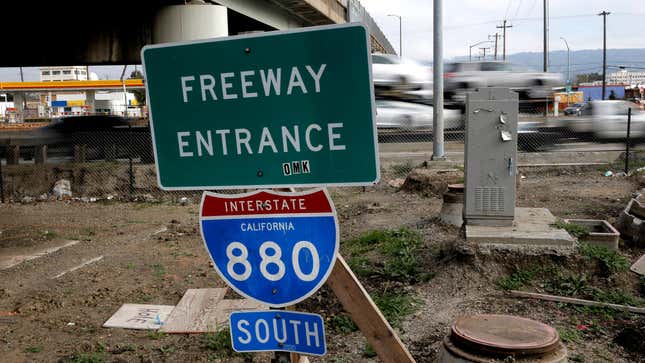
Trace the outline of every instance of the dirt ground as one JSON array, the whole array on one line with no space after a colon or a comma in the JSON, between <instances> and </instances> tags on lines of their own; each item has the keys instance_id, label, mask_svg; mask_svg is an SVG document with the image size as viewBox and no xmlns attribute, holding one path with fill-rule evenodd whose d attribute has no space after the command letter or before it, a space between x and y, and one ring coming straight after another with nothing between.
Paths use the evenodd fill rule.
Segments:
<instances>
[{"instance_id":1,"label":"dirt ground","mask_svg":"<svg viewBox=\"0 0 645 363\"><path fill-rule=\"evenodd\" d=\"M165 335L147 331L102 328L102 324L124 303L176 304L188 288L224 287L211 266L198 231L198 206L195 199L188 204L58 201L24 204L0 204L0 258L29 253L73 241L79 242L47 255L0 271L0 362L135 362L242 361L269 362L269 354L237 355L224 348L214 335ZM572 362L645 362L645 351L640 345L645 337L645 316L509 297L500 286L501 279L512 279L517 273L541 265L588 276L588 285L596 289L619 287L640 303L645 296L645 282L627 270L603 276L579 253L564 255L553 253L531 256L510 252L480 252L465 243L459 229L442 224L439 220L441 199L397 190L387 184L387 172L379 186L364 188L333 188L331 194L339 214L342 242L373 230L408 228L422 236L420 269L429 273L429 278L405 284L377 279L362 281L370 292L403 292L414 297L414 309L396 325L402 339L418 362L433 362L450 325L460 315L482 312L512 314L536 319L556 327L562 335ZM633 179L624 177L603 177L599 170L590 167L574 169L523 169L518 191L518 205L525 207L547 207L557 216L564 218L601 218L614 222L638 185ZM327 327L328 355L312 360L318 362L375 362L360 332L340 329L337 325ZM322 314L328 323L344 312L328 288L324 287L297 309ZM621 254L631 263L645 252L645 246L636 247L621 242ZM544 287L539 277L521 280L526 291L540 291ZM78 269L60 274L86 261L102 256L101 260Z\"/></svg>"}]
</instances>

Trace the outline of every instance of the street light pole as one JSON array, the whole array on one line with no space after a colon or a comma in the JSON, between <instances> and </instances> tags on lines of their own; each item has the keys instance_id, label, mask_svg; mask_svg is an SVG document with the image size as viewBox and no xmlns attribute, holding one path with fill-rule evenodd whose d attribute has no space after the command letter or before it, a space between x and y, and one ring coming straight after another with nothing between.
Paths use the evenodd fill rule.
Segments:
<instances>
[{"instance_id":1,"label":"street light pole","mask_svg":"<svg viewBox=\"0 0 645 363\"><path fill-rule=\"evenodd\" d=\"M398 18L399 20L399 56L402 57L402 19L400 15L392 14L388 14L388 16L393 16Z\"/></svg>"},{"instance_id":2,"label":"street light pole","mask_svg":"<svg viewBox=\"0 0 645 363\"><path fill-rule=\"evenodd\" d=\"M472 48L479 45L485 43L490 42L492 41L486 40L488 41L483 41L476 43L472 45L469 45L469 61L472 61Z\"/></svg>"},{"instance_id":3,"label":"street light pole","mask_svg":"<svg viewBox=\"0 0 645 363\"><path fill-rule=\"evenodd\" d=\"M564 42L567 48L567 86L570 86L571 82L570 63L570 48L567 41L564 37L560 37Z\"/></svg>"},{"instance_id":4,"label":"street light pole","mask_svg":"<svg viewBox=\"0 0 645 363\"><path fill-rule=\"evenodd\" d=\"M602 90L602 100L605 100L606 82L606 27L606 16L611 14L610 12L604 11L602 12L597 15L602 16L603 16L603 57Z\"/></svg>"}]
</instances>

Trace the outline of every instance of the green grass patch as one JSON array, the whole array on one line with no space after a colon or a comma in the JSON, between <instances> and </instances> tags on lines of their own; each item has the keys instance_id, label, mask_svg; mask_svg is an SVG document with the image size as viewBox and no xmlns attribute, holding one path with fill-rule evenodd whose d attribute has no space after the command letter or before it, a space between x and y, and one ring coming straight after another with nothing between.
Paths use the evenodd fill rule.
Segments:
<instances>
[{"instance_id":1,"label":"green grass patch","mask_svg":"<svg viewBox=\"0 0 645 363\"><path fill-rule=\"evenodd\" d=\"M62 362L67 363L102 363L106 361L107 357L107 353L103 352L95 352L91 353L82 353L63 359Z\"/></svg>"},{"instance_id":2,"label":"green grass patch","mask_svg":"<svg viewBox=\"0 0 645 363\"><path fill-rule=\"evenodd\" d=\"M569 296L585 296L590 294L593 290L586 275L583 274L579 275L568 275L560 273L559 272L545 282L544 287L547 292L558 295Z\"/></svg>"},{"instance_id":3,"label":"green grass patch","mask_svg":"<svg viewBox=\"0 0 645 363\"><path fill-rule=\"evenodd\" d=\"M610 273L624 272L628 270L630 265L628 260L617 252L606 247L602 246L596 246L588 244L581 244L580 249L583 256L590 260L595 260L600 264L602 268Z\"/></svg>"},{"instance_id":4,"label":"green grass patch","mask_svg":"<svg viewBox=\"0 0 645 363\"><path fill-rule=\"evenodd\" d=\"M551 224L551 226L559 229L563 229L567 231L571 235L575 237L580 238L587 236L592 231L585 226L579 224L573 223L568 223L563 220L559 219L555 223Z\"/></svg>"},{"instance_id":5,"label":"green grass patch","mask_svg":"<svg viewBox=\"0 0 645 363\"><path fill-rule=\"evenodd\" d=\"M580 331L574 328L558 328L557 330L559 334L561 339L566 343L582 343L584 339L583 338L583 333Z\"/></svg>"},{"instance_id":6,"label":"green grass patch","mask_svg":"<svg viewBox=\"0 0 645 363\"><path fill-rule=\"evenodd\" d=\"M30 346L24 349L26 350L23 350L27 353L38 353L43 351L43 347L41 346Z\"/></svg>"},{"instance_id":7,"label":"green grass patch","mask_svg":"<svg viewBox=\"0 0 645 363\"><path fill-rule=\"evenodd\" d=\"M204 335L204 349L212 351L215 353L215 358L219 358L219 359L233 356L237 356L247 358L253 357L248 353L237 353L232 349L232 345L230 335L230 330L226 328L213 333L209 333Z\"/></svg>"},{"instance_id":8,"label":"green grass patch","mask_svg":"<svg viewBox=\"0 0 645 363\"><path fill-rule=\"evenodd\" d=\"M151 331L148 333L148 337L152 340L157 340L161 339L166 335L163 332L155 330L156 331Z\"/></svg>"},{"instance_id":9,"label":"green grass patch","mask_svg":"<svg viewBox=\"0 0 645 363\"><path fill-rule=\"evenodd\" d=\"M152 264L151 267L153 271L153 275L157 278L162 278L165 276L166 272L165 267L161 264Z\"/></svg>"},{"instance_id":10,"label":"green grass patch","mask_svg":"<svg viewBox=\"0 0 645 363\"><path fill-rule=\"evenodd\" d=\"M47 230L45 230L44 232L43 230L42 238L45 240L52 240L58 237L58 234L55 232Z\"/></svg>"},{"instance_id":11,"label":"green grass patch","mask_svg":"<svg viewBox=\"0 0 645 363\"><path fill-rule=\"evenodd\" d=\"M376 357L377 354L376 353L372 346L368 343L365 343L363 350L363 357L368 358L372 358Z\"/></svg>"},{"instance_id":12,"label":"green grass patch","mask_svg":"<svg viewBox=\"0 0 645 363\"><path fill-rule=\"evenodd\" d=\"M350 316L346 315L342 315L334 315L329 321L329 327L335 332L341 334L348 334L358 330L358 328Z\"/></svg>"},{"instance_id":13,"label":"green grass patch","mask_svg":"<svg viewBox=\"0 0 645 363\"><path fill-rule=\"evenodd\" d=\"M645 306L645 299L640 298L633 295L623 290L619 289L615 289L607 291L595 289L593 293L594 300L607 303L640 307L641 306Z\"/></svg>"},{"instance_id":14,"label":"green grass patch","mask_svg":"<svg viewBox=\"0 0 645 363\"><path fill-rule=\"evenodd\" d=\"M404 317L416 311L419 304L418 300L408 293L398 293L386 292L381 294L374 294L373 299L378 308L393 327L398 327L402 321Z\"/></svg>"},{"instance_id":15,"label":"green grass patch","mask_svg":"<svg viewBox=\"0 0 645 363\"><path fill-rule=\"evenodd\" d=\"M353 271L360 277L380 277L390 280L412 283L429 280L433 275L423 270L420 260L420 256L423 243L421 236L416 232L406 228L396 230L377 230L366 233L356 238L344 241L342 245L345 254L348 258L348 262Z\"/></svg>"},{"instance_id":16,"label":"green grass patch","mask_svg":"<svg viewBox=\"0 0 645 363\"><path fill-rule=\"evenodd\" d=\"M517 290L523 287L531 282L535 278L536 274L535 269L531 268L521 269L516 267L509 276L501 278L497 281L497 285L502 289L507 291L512 290Z\"/></svg>"},{"instance_id":17,"label":"green grass patch","mask_svg":"<svg viewBox=\"0 0 645 363\"><path fill-rule=\"evenodd\" d=\"M400 175L406 175L411 172L414 168L415 167L412 163L408 161L408 162L401 164L394 164L390 166L391 169L393 173Z\"/></svg>"}]
</instances>

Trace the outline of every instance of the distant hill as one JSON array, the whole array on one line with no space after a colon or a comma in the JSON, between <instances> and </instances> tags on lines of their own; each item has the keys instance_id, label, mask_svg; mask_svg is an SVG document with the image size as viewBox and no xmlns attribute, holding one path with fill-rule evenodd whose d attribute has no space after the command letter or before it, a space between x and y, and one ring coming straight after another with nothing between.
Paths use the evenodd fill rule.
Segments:
<instances>
[{"instance_id":1,"label":"distant hill","mask_svg":"<svg viewBox=\"0 0 645 363\"><path fill-rule=\"evenodd\" d=\"M631 49L607 49L607 63L608 67L607 72L609 73L619 70L615 66L640 67L641 71L645 71L645 48L635 48ZM602 73L602 49L594 49L590 50L570 51L572 79L575 74L597 72ZM507 55L507 60L511 63L527 67L534 70L542 70L543 66L543 53L539 52L524 52ZM562 51L553 51L549 52L549 71L566 74L567 68L567 50ZM467 57L458 57L453 59L455 61L462 61L467 60Z\"/></svg>"}]
</instances>

